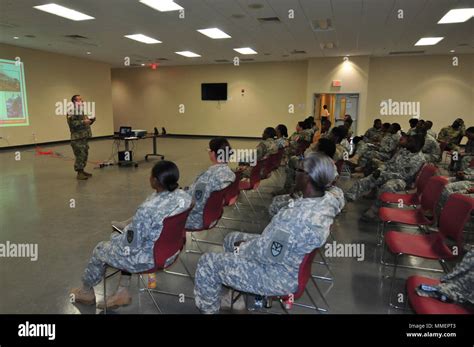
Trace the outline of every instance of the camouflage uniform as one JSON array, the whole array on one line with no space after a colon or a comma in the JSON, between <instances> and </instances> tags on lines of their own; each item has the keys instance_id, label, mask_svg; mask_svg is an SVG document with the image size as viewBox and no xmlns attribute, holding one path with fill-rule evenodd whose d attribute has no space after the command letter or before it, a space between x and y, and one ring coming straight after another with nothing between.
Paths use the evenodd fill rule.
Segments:
<instances>
[{"instance_id":1,"label":"camouflage uniform","mask_svg":"<svg viewBox=\"0 0 474 347\"><path fill-rule=\"evenodd\" d=\"M275 139L276 146L277 144L278 149L281 149L287 147L288 143L288 139L283 137L282 137Z\"/></svg>"},{"instance_id":2,"label":"camouflage uniform","mask_svg":"<svg viewBox=\"0 0 474 347\"><path fill-rule=\"evenodd\" d=\"M257 160L261 160L264 159L270 155L275 154L278 152L278 147L277 143L274 139L270 138L263 140L257 145Z\"/></svg>"},{"instance_id":3,"label":"camouflage uniform","mask_svg":"<svg viewBox=\"0 0 474 347\"><path fill-rule=\"evenodd\" d=\"M359 160L359 166L365 167L372 159L376 159L382 161L386 161L391 158L399 143L401 135L398 132L394 134L389 133L384 136L381 141L379 147L372 148L365 151Z\"/></svg>"},{"instance_id":4,"label":"camouflage uniform","mask_svg":"<svg viewBox=\"0 0 474 347\"><path fill-rule=\"evenodd\" d=\"M88 141L92 136L91 129L90 125L87 125L83 122L89 118L85 114L76 114L68 115L67 118L68 125L71 133L71 146L73 150L75 157L75 162L74 167L75 171L82 171L87 163L89 146Z\"/></svg>"},{"instance_id":5,"label":"camouflage uniform","mask_svg":"<svg viewBox=\"0 0 474 347\"><path fill-rule=\"evenodd\" d=\"M469 168L471 161L474 160L474 140L468 140L468 141L465 146L465 150L463 154L459 157L458 163L455 164L454 171L463 171Z\"/></svg>"},{"instance_id":6,"label":"camouflage uniform","mask_svg":"<svg viewBox=\"0 0 474 347\"><path fill-rule=\"evenodd\" d=\"M447 144L446 150L459 150L458 144L464 133L463 127L461 127L457 130L451 127L453 126L448 126L443 128L442 128L438 135L438 136L437 140L441 142L446 142Z\"/></svg>"},{"instance_id":7,"label":"camouflage uniform","mask_svg":"<svg viewBox=\"0 0 474 347\"><path fill-rule=\"evenodd\" d=\"M472 249L467 253L465 254L462 260L453 270L453 271L441 277L441 282L437 287L439 292L445 295L450 299L457 303L463 304L468 303L474 306L474 249Z\"/></svg>"},{"instance_id":8,"label":"camouflage uniform","mask_svg":"<svg viewBox=\"0 0 474 347\"><path fill-rule=\"evenodd\" d=\"M427 134L431 135L435 140L437 138L437 136L436 132L431 129L429 129L428 131L427 129Z\"/></svg>"},{"instance_id":9,"label":"camouflage uniform","mask_svg":"<svg viewBox=\"0 0 474 347\"><path fill-rule=\"evenodd\" d=\"M191 211L186 223L186 228L192 230L197 230L203 228L203 210L208 199L212 192L221 190L231 184L235 179L235 173L231 170L227 164L216 164L211 166L204 172L198 176L187 192L193 197L195 205Z\"/></svg>"},{"instance_id":10,"label":"camouflage uniform","mask_svg":"<svg viewBox=\"0 0 474 347\"><path fill-rule=\"evenodd\" d=\"M371 128L369 128L364 135L364 140L368 142L378 142L380 141L382 137L382 133L381 129L377 129L373 127Z\"/></svg>"},{"instance_id":11,"label":"camouflage uniform","mask_svg":"<svg viewBox=\"0 0 474 347\"><path fill-rule=\"evenodd\" d=\"M406 132L407 136L413 136L417 134L416 127L412 128L411 128Z\"/></svg>"},{"instance_id":12,"label":"camouflage uniform","mask_svg":"<svg viewBox=\"0 0 474 347\"><path fill-rule=\"evenodd\" d=\"M298 279L299 267L304 256L325 243L335 216L340 212L344 205L344 198L340 188L332 187L320 198L303 198L295 200L292 204L281 208L261 235L242 233L231 233L226 236L224 243L224 253L206 253L199 260L196 272L194 293L196 305L201 311L208 313L218 313L220 306L220 299L223 284L243 292L268 296L277 295L287 295L295 292L298 285ZM234 244L239 241L245 241L235 251Z\"/></svg>"},{"instance_id":13,"label":"camouflage uniform","mask_svg":"<svg viewBox=\"0 0 474 347\"><path fill-rule=\"evenodd\" d=\"M305 129L300 132L300 141L305 141L311 143L313 138L314 133L313 133L312 129Z\"/></svg>"},{"instance_id":14,"label":"camouflage uniform","mask_svg":"<svg viewBox=\"0 0 474 347\"><path fill-rule=\"evenodd\" d=\"M302 194L301 192L297 192L293 194L287 194L275 196L272 200L271 204L268 208L269 215L273 217L274 216L284 207L288 206L291 200L294 200L302 198Z\"/></svg>"},{"instance_id":15,"label":"camouflage uniform","mask_svg":"<svg viewBox=\"0 0 474 347\"><path fill-rule=\"evenodd\" d=\"M95 248L87 267L84 272L82 280L85 285L93 287L101 281L106 269L106 265L132 273L134 273L146 271L154 267L154 254L153 250L154 244L161 234L163 219L169 216L178 214L189 208L192 200L190 196L181 189L177 189L172 192L167 191L151 194L138 208L130 224L125 227L123 234L113 233L110 240L100 242ZM176 256L175 254L172 258L168 259L167 263L172 263ZM132 236L130 241L128 236Z\"/></svg>"},{"instance_id":16,"label":"camouflage uniform","mask_svg":"<svg viewBox=\"0 0 474 347\"><path fill-rule=\"evenodd\" d=\"M436 208L436 214L439 219L442 210L448 199L451 194L457 193L464 194L468 194L469 190L474 188L474 181L464 180L466 181L459 181L448 183L444 188L437 203Z\"/></svg>"},{"instance_id":17,"label":"camouflage uniform","mask_svg":"<svg viewBox=\"0 0 474 347\"><path fill-rule=\"evenodd\" d=\"M379 195L383 192L395 192L403 190L414 181L417 173L425 162L422 152L412 153L403 147L388 161L380 169L380 174L378 178L375 178L372 174L355 182L354 184L345 194L347 198L353 201L357 200L363 194L368 192L374 188L377 188L377 195Z\"/></svg>"},{"instance_id":18,"label":"camouflage uniform","mask_svg":"<svg viewBox=\"0 0 474 347\"><path fill-rule=\"evenodd\" d=\"M425 142L423 148L422 147L422 152L425 158L426 162L431 163L435 163L439 161L441 153L440 148L438 141L431 136L432 135L427 134L425 138Z\"/></svg>"},{"instance_id":19,"label":"camouflage uniform","mask_svg":"<svg viewBox=\"0 0 474 347\"><path fill-rule=\"evenodd\" d=\"M349 155L348 151L340 144L336 144L336 151L334 156L333 159L335 162L348 159Z\"/></svg>"}]
</instances>

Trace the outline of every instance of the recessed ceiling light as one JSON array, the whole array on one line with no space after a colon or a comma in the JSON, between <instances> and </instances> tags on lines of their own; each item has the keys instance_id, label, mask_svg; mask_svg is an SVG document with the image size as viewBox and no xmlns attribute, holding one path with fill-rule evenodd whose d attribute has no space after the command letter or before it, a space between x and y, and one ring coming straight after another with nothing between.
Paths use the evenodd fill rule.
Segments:
<instances>
[{"instance_id":1,"label":"recessed ceiling light","mask_svg":"<svg viewBox=\"0 0 474 347\"><path fill-rule=\"evenodd\" d=\"M75 21L79 21L95 19L92 17L83 13L67 8L63 6L52 3L48 4L38 6L34 6L34 8L45 12L59 16L65 18Z\"/></svg>"},{"instance_id":2,"label":"recessed ceiling light","mask_svg":"<svg viewBox=\"0 0 474 347\"><path fill-rule=\"evenodd\" d=\"M235 48L234 51L236 51L241 54L246 55L255 54L259 54L256 51L249 47L246 47L242 48Z\"/></svg>"},{"instance_id":3,"label":"recessed ceiling light","mask_svg":"<svg viewBox=\"0 0 474 347\"><path fill-rule=\"evenodd\" d=\"M415 46L422 46L435 45L441 41L445 37L426 37L418 40L415 44Z\"/></svg>"},{"instance_id":4,"label":"recessed ceiling light","mask_svg":"<svg viewBox=\"0 0 474 347\"><path fill-rule=\"evenodd\" d=\"M16 36L12 38L16 40L20 38Z\"/></svg>"},{"instance_id":5,"label":"recessed ceiling light","mask_svg":"<svg viewBox=\"0 0 474 347\"><path fill-rule=\"evenodd\" d=\"M92 53L90 52L86 52L87 55L90 55Z\"/></svg>"},{"instance_id":6,"label":"recessed ceiling light","mask_svg":"<svg viewBox=\"0 0 474 347\"><path fill-rule=\"evenodd\" d=\"M180 52L175 52L176 54L187 57L192 58L197 57L201 57L201 55L199 55L193 52L189 51L182 51Z\"/></svg>"},{"instance_id":7,"label":"recessed ceiling light","mask_svg":"<svg viewBox=\"0 0 474 347\"><path fill-rule=\"evenodd\" d=\"M134 34L132 35L125 35L124 37L134 40L144 43L148 44L152 44L161 43L161 41L155 39L142 34Z\"/></svg>"},{"instance_id":8,"label":"recessed ceiling light","mask_svg":"<svg viewBox=\"0 0 474 347\"><path fill-rule=\"evenodd\" d=\"M140 0L140 2L152 8L161 12L165 12L181 10L184 9L183 7L171 0Z\"/></svg>"},{"instance_id":9,"label":"recessed ceiling light","mask_svg":"<svg viewBox=\"0 0 474 347\"><path fill-rule=\"evenodd\" d=\"M450 53L455 53L455 50L450 50Z\"/></svg>"},{"instance_id":10,"label":"recessed ceiling light","mask_svg":"<svg viewBox=\"0 0 474 347\"><path fill-rule=\"evenodd\" d=\"M199 32L204 35L209 37L213 39L223 39L230 38L232 37L221 30L217 28L207 28L209 29L204 29L196 30Z\"/></svg>"},{"instance_id":11,"label":"recessed ceiling light","mask_svg":"<svg viewBox=\"0 0 474 347\"><path fill-rule=\"evenodd\" d=\"M453 9L449 11L439 20L438 24L439 24L462 23L467 21L474 16L474 8L465 8L461 9Z\"/></svg>"},{"instance_id":12,"label":"recessed ceiling light","mask_svg":"<svg viewBox=\"0 0 474 347\"><path fill-rule=\"evenodd\" d=\"M144 62L143 64L142 62L141 66L145 66Z\"/></svg>"}]
</instances>

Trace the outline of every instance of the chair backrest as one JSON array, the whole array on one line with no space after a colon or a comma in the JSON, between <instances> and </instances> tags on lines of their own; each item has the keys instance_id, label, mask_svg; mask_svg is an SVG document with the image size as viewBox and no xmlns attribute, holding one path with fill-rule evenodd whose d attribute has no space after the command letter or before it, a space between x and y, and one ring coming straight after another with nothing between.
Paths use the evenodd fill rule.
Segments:
<instances>
[{"instance_id":1,"label":"chair backrest","mask_svg":"<svg viewBox=\"0 0 474 347\"><path fill-rule=\"evenodd\" d=\"M174 260L175 260L185 244L186 240L185 224L193 205L191 205L187 210L175 215L167 217L163 220L163 225L161 233L159 237L154 244L154 253L155 269L163 269L169 266L174 262L169 260ZM173 256L177 256L174 259Z\"/></svg>"},{"instance_id":2,"label":"chair backrest","mask_svg":"<svg viewBox=\"0 0 474 347\"><path fill-rule=\"evenodd\" d=\"M207 229L212 228L215 224L221 217L223 213L224 205L224 199L226 192L227 187L221 190L212 192L206 202L205 206L203 210L203 230Z\"/></svg>"},{"instance_id":3,"label":"chair backrest","mask_svg":"<svg viewBox=\"0 0 474 347\"><path fill-rule=\"evenodd\" d=\"M335 162L335 163L337 170L338 174L341 174L344 163L344 160L339 160Z\"/></svg>"},{"instance_id":4,"label":"chair backrest","mask_svg":"<svg viewBox=\"0 0 474 347\"><path fill-rule=\"evenodd\" d=\"M465 225L469 219L474 208L474 198L462 194L457 193L450 195L444 207L441 212L439 223L439 232L444 236L456 241L460 252L462 247L463 237L463 230Z\"/></svg>"},{"instance_id":5,"label":"chair backrest","mask_svg":"<svg viewBox=\"0 0 474 347\"><path fill-rule=\"evenodd\" d=\"M416 189L416 194L420 197L429 179L434 176L439 172L439 170L435 165L429 164L425 164L421 169L419 174L416 179L415 185Z\"/></svg>"},{"instance_id":6,"label":"chair backrest","mask_svg":"<svg viewBox=\"0 0 474 347\"><path fill-rule=\"evenodd\" d=\"M250 174L249 181L250 179L250 186L253 188L258 186L260 182L261 178L261 173L263 165L264 166L267 159L263 159L259 161L257 161L256 165L252 167Z\"/></svg>"},{"instance_id":7,"label":"chair backrest","mask_svg":"<svg viewBox=\"0 0 474 347\"><path fill-rule=\"evenodd\" d=\"M311 142L302 140L298 142L298 147L295 155L302 155L309 146L310 146Z\"/></svg>"},{"instance_id":8,"label":"chair backrest","mask_svg":"<svg viewBox=\"0 0 474 347\"><path fill-rule=\"evenodd\" d=\"M262 170L261 177L266 178L268 178L273 170L274 164L276 157L277 153L270 155L265 159L264 160Z\"/></svg>"},{"instance_id":9,"label":"chair backrest","mask_svg":"<svg viewBox=\"0 0 474 347\"><path fill-rule=\"evenodd\" d=\"M297 291L293 294L295 300L302 296L305 291L306 286L308 281L312 275L311 269L314 258L316 254L319 250L319 248L315 248L313 251L305 255L301 263L299 268L298 279L298 286Z\"/></svg>"},{"instance_id":10,"label":"chair backrest","mask_svg":"<svg viewBox=\"0 0 474 347\"><path fill-rule=\"evenodd\" d=\"M438 201L444 188L448 183L448 178L441 176L434 176L429 179L424 188L421 198L421 206L422 210L431 212L434 218L436 213L435 208Z\"/></svg>"},{"instance_id":11,"label":"chair backrest","mask_svg":"<svg viewBox=\"0 0 474 347\"><path fill-rule=\"evenodd\" d=\"M237 200L239 196L240 191L239 189L239 185L241 178L242 174L240 171L236 171L238 172L235 172L235 178L234 182L229 185L225 190L226 190L224 197L224 205L227 206L234 205Z\"/></svg>"}]
</instances>

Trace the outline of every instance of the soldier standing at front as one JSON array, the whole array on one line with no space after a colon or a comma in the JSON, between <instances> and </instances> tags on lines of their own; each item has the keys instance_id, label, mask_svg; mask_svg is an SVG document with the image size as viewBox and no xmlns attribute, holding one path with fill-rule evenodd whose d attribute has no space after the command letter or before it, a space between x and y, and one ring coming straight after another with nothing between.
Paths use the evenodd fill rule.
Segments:
<instances>
[{"instance_id":1,"label":"soldier standing at front","mask_svg":"<svg viewBox=\"0 0 474 347\"><path fill-rule=\"evenodd\" d=\"M74 168L77 173L77 180L86 180L93 175L92 174L85 172L84 169L87 163L89 147L88 141L92 136L90 125L94 124L95 118L90 119L84 114L83 105L83 98L79 95L75 95L70 99L74 105L74 109L73 113L67 115L67 120L71 134L71 146L74 152L75 160Z\"/></svg>"},{"instance_id":2,"label":"soldier standing at front","mask_svg":"<svg viewBox=\"0 0 474 347\"><path fill-rule=\"evenodd\" d=\"M194 289L196 306L204 313L213 314L220 310L223 286L227 286L243 292L267 296L287 295L295 292L298 286L298 278L299 268L304 256L325 243L335 216L339 214L344 205L343 193L339 188L332 186L337 174L336 168L331 158L321 153L309 154L304 163L304 170L297 176L298 187L303 191L303 197L296 199L280 209L261 235L236 232L228 234L224 242L224 253L206 253L200 259L197 266Z\"/></svg>"}]
</instances>

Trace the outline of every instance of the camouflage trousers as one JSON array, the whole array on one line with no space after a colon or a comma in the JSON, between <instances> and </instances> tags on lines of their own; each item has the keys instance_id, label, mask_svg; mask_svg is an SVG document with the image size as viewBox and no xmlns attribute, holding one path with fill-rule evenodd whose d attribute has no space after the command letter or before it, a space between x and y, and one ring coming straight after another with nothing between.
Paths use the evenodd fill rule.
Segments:
<instances>
[{"instance_id":1,"label":"camouflage trousers","mask_svg":"<svg viewBox=\"0 0 474 347\"><path fill-rule=\"evenodd\" d=\"M293 293L297 287L297 270L293 277L283 270L281 266L262 264L252 259L239 255L238 251L234 251L234 243L240 241L247 241L260 235L235 232L227 235L224 241L224 253L206 253L199 260L197 267L195 278L195 286L194 290L196 306L202 311L208 313L219 313L221 297L223 293L223 286L228 286L238 291L265 296L280 295Z\"/></svg>"},{"instance_id":2,"label":"camouflage trousers","mask_svg":"<svg viewBox=\"0 0 474 347\"><path fill-rule=\"evenodd\" d=\"M284 189L287 190L291 189L295 184L296 178L296 171L297 169L301 169L303 161L297 156L291 156L285 169L286 175L284 186Z\"/></svg>"},{"instance_id":3,"label":"camouflage trousers","mask_svg":"<svg viewBox=\"0 0 474 347\"><path fill-rule=\"evenodd\" d=\"M75 157L75 161L74 166L75 171L80 171L84 169L87 163L88 157L89 146L88 143L88 139L79 139L75 140L71 140L71 145Z\"/></svg>"},{"instance_id":4,"label":"camouflage trousers","mask_svg":"<svg viewBox=\"0 0 474 347\"><path fill-rule=\"evenodd\" d=\"M122 270L131 273L136 273L145 271L154 267L154 263L148 264L137 264L126 254L121 246L120 238L121 234L113 233L111 237L110 241L100 241L94 249L91 257L82 277L82 281L84 285L92 287L98 285L103 278L107 266Z\"/></svg>"},{"instance_id":5,"label":"camouflage trousers","mask_svg":"<svg viewBox=\"0 0 474 347\"><path fill-rule=\"evenodd\" d=\"M450 273L445 275L441 278L441 282L438 286L438 290L452 300L458 303L469 303L474 306L474 249L471 249L463 258L461 262Z\"/></svg>"},{"instance_id":6,"label":"camouflage trousers","mask_svg":"<svg viewBox=\"0 0 474 347\"><path fill-rule=\"evenodd\" d=\"M474 188L474 182L470 181L458 181L452 182L447 184L444 188L441 194L436 207L436 215L439 217L450 195L455 194L453 193L458 193L474 197L474 194L468 194L469 190ZM466 223L465 228L467 230L473 230L474 228L473 217Z\"/></svg>"},{"instance_id":7,"label":"camouflage trousers","mask_svg":"<svg viewBox=\"0 0 474 347\"><path fill-rule=\"evenodd\" d=\"M378 197L384 192L398 192L403 191L406 187L406 182L401 179L392 179L386 180L382 177L374 178L373 175L370 175L357 181L354 184L350 189L345 192L345 196L350 200L355 201L359 199L362 195L369 192L373 189L377 189L377 199L375 203L375 207L380 207L381 203Z\"/></svg>"},{"instance_id":8,"label":"camouflage trousers","mask_svg":"<svg viewBox=\"0 0 474 347\"><path fill-rule=\"evenodd\" d=\"M358 164L360 167L364 167L371 163L372 160L376 160L384 162L385 161L389 160L392 156L388 153L382 152L372 149L368 149L370 150L365 151L361 157L359 159Z\"/></svg>"}]
</instances>

